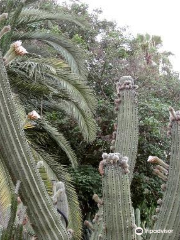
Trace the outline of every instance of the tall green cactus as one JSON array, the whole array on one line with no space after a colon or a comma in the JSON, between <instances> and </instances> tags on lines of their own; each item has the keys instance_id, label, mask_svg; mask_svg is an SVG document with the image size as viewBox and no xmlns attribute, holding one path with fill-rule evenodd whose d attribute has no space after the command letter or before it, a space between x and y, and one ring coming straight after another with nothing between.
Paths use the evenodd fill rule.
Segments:
<instances>
[{"instance_id":1,"label":"tall green cactus","mask_svg":"<svg viewBox=\"0 0 180 240\"><path fill-rule=\"evenodd\" d=\"M164 233L152 234L150 240L180 240L180 120L179 111L175 112L171 107L170 109L170 119L169 130L168 134L171 134L172 138L171 156L170 161L170 166L169 166L161 160L157 158L150 158L149 161L160 165L167 170L169 170L168 179L163 179L168 182L162 186L163 190L165 191L163 199L158 201L159 207L156 209L157 213L156 220L154 227L155 230L163 229L168 230L173 230L172 233ZM160 173L166 176L164 171Z\"/></svg>"},{"instance_id":2,"label":"tall green cactus","mask_svg":"<svg viewBox=\"0 0 180 240\"><path fill-rule=\"evenodd\" d=\"M46 192L42 182L39 175L36 170L35 164L24 134L21 129L18 121L18 117L15 110L15 106L12 99L10 88L1 53L0 54L0 123L0 146L2 153L4 162L9 170L14 181L19 180L22 182L22 186L20 192L24 202L28 207L28 214L32 223L34 224L34 228L37 233L39 239L47 240L68 239L68 236L66 231Z\"/></svg>"},{"instance_id":3,"label":"tall green cactus","mask_svg":"<svg viewBox=\"0 0 180 240\"><path fill-rule=\"evenodd\" d=\"M66 240L69 238L66 230L62 223L59 215L55 209L50 198L49 198L39 174L36 169L35 163L24 134L20 126L18 116L16 112L16 107L13 101L9 83L3 59L1 52L0 53L0 148L1 150L3 163L4 163L11 175L13 181L21 180L20 194L23 201L28 208L28 215L30 219L33 224L33 227L39 239L46 240L55 240L59 239ZM4 30L1 31L1 37L4 33Z\"/></svg>"},{"instance_id":4,"label":"tall green cactus","mask_svg":"<svg viewBox=\"0 0 180 240\"><path fill-rule=\"evenodd\" d=\"M99 167L99 171L102 176L103 200L102 210L103 217L103 221L99 222L98 221L93 224L94 231L90 240L97 240L97 233L94 233L98 228L98 239L107 240L115 240L119 239L124 240L132 240L136 239L135 232L136 227L134 213L132 206L130 192L130 185L133 175L136 158L138 141L138 118L136 86L132 78L128 76L129 77L122 77L117 84L117 91L118 99L115 100L115 109L118 115L117 122L114 127L113 138L110 149L117 153L103 154L103 159L100 163ZM99 224L99 227L96 225Z\"/></svg>"},{"instance_id":5,"label":"tall green cactus","mask_svg":"<svg viewBox=\"0 0 180 240\"><path fill-rule=\"evenodd\" d=\"M103 216L105 229L104 232L104 239L109 240L121 239L124 240L131 240L135 239L135 230L134 232L135 225L135 221L132 206L130 194L130 184L128 175L129 171L127 161L128 161L127 157L122 157L122 155L114 153L116 154L103 154L104 160L104 177L102 178L103 186L103 202L104 212Z\"/></svg>"},{"instance_id":6,"label":"tall green cactus","mask_svg":"<svg viewBox=\"0 0 180 240\"><path fill-rule=\"evenodd\" d=\"M134 85L134 80L129 76L123 76L117 84L117 91L118 99L114 100L116 105L115 109L117 112L117 125L115 125L115 131L113 135L115 139L115 146L114 150L129 158L129 165L130 173L129 177L131 182L133 175L134 168L136 160L138 141L138 119L137 96L137 92L136 94L137 85Z\"/></svg>"},{"instance_id":7,"label":"tall green cactus","mask_svg":"<svg viewBox=\"0 0 180 240\"><path fill-rule=\"evenodd\" d=\"M123 157L120 153L111 153L109 154L105 153L102 155L103 159L100 163L99 170L102 176L103 196L103 200L99 199L97 195L93 198L99 205L99 210L94 219L92 226L90 223L86 222L87 227L91 228L92 232L91 240L115 240L119 239L124 240L136 240L135 231L136 226L135 223L135 218L133 209L131 201L130 190L129 170L128 159L127 157Z\"/></svg>"}]
</instances>

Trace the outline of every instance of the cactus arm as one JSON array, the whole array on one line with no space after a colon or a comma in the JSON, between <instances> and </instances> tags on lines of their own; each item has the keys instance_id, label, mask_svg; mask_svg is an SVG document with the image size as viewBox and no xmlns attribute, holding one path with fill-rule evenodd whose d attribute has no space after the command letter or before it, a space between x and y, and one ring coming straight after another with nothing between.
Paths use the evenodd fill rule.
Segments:
<instances>
[{"instance_id":1,"label":"cactus arm","mask_svg":"<svg viewBox=\"0 0 180 240\"><path fill-rule=\"evenodd\" d=\"M135 211L135 222L137 227L141 227L141 221L140 210L137 208ZM138 235L136 236L137 240L142 240L142 236L140 235Z\"/></svg>"},{"instance_id":2,"label":"cactus arm","mask_svg":"<svg viewBox=\"0 0 180 240\"><path fill-rule=\"evenodd\" d=\"M98 204L99 209L94 219L93 220L93 225L94 231L92 231L92 236L91 234L90 240L99 240L103 239L103 233L104 231L103 226L104 228L103 221L103 205L100 205Z\"/></svg>"},{"instance_id":3,"label":"cactus arm","mask_svg":"<svg viewBox=\"0 0 180 240\"><path fill-rule=\"evenodd\" d=\"M172 126L171 134L172 136L172 141L171 154L169 172L168 180L166 185L166 189L164 195L161 206L160 207L160 211L157 216L157 220L154 226L154 229L162 229L173 230L173 232L169 233L153 234L153 236L151 236L150 240L178 240L180 235L180 197L179 199L180 193L180 121L174 120L173 119Z\"/></svg>"},{"instance_id":4,"label":"cactus arm","mask_svg":"<svg viewBox=\"0 0 180 240\"><path fill-rule=\"evenodd\" d=\"M35 163L23 132L20 128L17 115L15 110L15 106L12 100L12 97L6 71L4 65L1 53L0 51L0 146L3 158L4 163L11 175L14 182L20 180L22 183L20 190L20 195L28 208L28 213L30 220L34 225L35 230L39 239L48 240L55 240L60 239L65 240L69 238L66 231L46 192L42 182L39 175L36 170Z\"/></svg>"},{"instance_id":5,"label":"cactus arm","mask_svg":"<svg viewBox=\"0 0 180 240\"><path fill-rule=\"evenodd\" d=\"M134 168L136 159L138 142L138 111L137 104L136 87L133 82L133 79L130 77L122 77L117 85L117 90L120 101L120 102L116 104L117 118L118 122L117 123L117 131L116 135L115 152L120 152L123 156L127 156L129 159L130 169L130 173L129 177L131 182L133 175ZM132 83L126 85L126 84L129 80Z\"/></svg>"}]
</instances>

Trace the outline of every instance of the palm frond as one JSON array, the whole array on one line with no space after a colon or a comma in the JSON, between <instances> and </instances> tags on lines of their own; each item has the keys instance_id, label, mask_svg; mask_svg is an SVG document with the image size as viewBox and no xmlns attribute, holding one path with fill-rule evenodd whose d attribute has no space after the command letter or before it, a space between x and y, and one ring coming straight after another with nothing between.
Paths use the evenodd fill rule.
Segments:
<instances>
[{"instance_id":1,"label":"palm frond","mask_svg":"<svg viewBox=\"0 0 180 240\"><path fill-rule=\"evenodd\" d=\"M47 88L49 91L49 96L55 95L56 101L51 97L48 98L50 104L52 109L64 110L68 115L74 118L77 122L85 140L91 142L95 139L96 135L96 124L92 112L95 110L97 102L91 90L86 84L73 74L70 74L66 71L64 71L59 68L60 63L56 60L36 59L30 59L29 61L21 62L16 62L10 66L10 71L14 72L13 77L15 73L22 74L23 79L21 80L14 77L11 82L22 89L24 93L28 86L32 87L32 91L36 94L39 89L34 89L40 80L41 85L40 89L43 90L43 83L47 87L46 92L47 94ZM35 83L28 83L25 78L34 79Z\"/></svg>"},{"instance_id":2,"label":"palm frond","mask_svg":"<svg viewBox=\"0 0 180 240\"><path fill-rule=\"evenodd\" d=\"M11 78L11 77L9 78L12 85L12 87L14 87L18 89L20 91L19 94L22 94L27 96L29 93L29 98L31 95L32 99L34 95L37 98L41 98L42 96L49 95L51 93L50 88L48 88L44 85L37 83L32 83L26 80L25 78L24 80L18 77Z\"/></svg>"},{"instance_id":3,"label":"palm frond","mask_svg":"<svg viewBox=\"0 0 180 240\"><path fill-rule=\"evenodd\" d=\"M38 0L26 0L24 1L25 5L26 6L35 2L38 2Z\"/></svg>"},{"instance_id":4,"label":"palm frond","mask_svg":"<svg viewBox=\"0 0 180 240\"><path fill-rule=\"evenodd\" d=\"M59 99L58 101L53 103L54 107L55 107L58 109L62 110L70 116L72 116L77 122L81 132L84 138L87 142L92 142L95 140L96 136L97 126L95 121L91 113L92 112L87 112L80 108L78 104L75 102Z\"/></svg>"},{"instance_id":5,"label":"palm frond","mask_svg":"<svg viewBox=\"0 0 180 240\"><path fill-rule=\"evenodd\" d=\"M89 87L88 85L87 85L77 77L77 76L66 71L62 71L60 68L56 70L59 81L65 89L70 92L74 92L75 96L75 100L78 101L78 97L79 96L82 98L80 99L79 100L81 103L85 102L86 104L92 112L94 112L97 106L97 100L93 92ZM85 109L84 107L83 109Z\"/></svg>"},{"instance_id":6,"label":"palm frond","mask_svg":"<svg viewBox=\"0 0 180 240\"><path fill-rule=\"evenodd\" d=\"M8 224L10 216L10 212L11 198L11 192L9 176L7 172L2 163L1 158L2 157L0 154L0 225L4 228L6 228Z\"/></svg>"},{"instance_id":7,"label":"palm frond","mask_svg":"<svg viewBox=\"0 0 180 240\"><path fill-rule=\"evenodd\" d=\"M42 150L34 146L32 147L34 148L33 153L37 161L43 161L46 171L50 179L55 180L61 181L65 184L66 188L66 193L68 198L69 210L70 210L69 215L69 228L72 228L74 231L74 238L75 240L79 240L81 239L82 231L82 217L77 195L75 190L73 184L70 174L67 171L65 167L64 167L59 163L55 161L53 157Z\"/></svg>"},{"instance_id":8,"label":"palm frond","mask_svg":"<svg viewBox=\"0 0 180 240\"><path fill-rule=\"evenodd\" d=\"M52 139L56 142L58 146L64 150L68 157L71 162L72 166L75 167L77 166L77 160L76 156L69 143L66 139L62 133L58 132L58 130L54 127L51 126L47 121L43 120L42 119L41 124L42 128L47 132Z\"/></svg>"},{"instance_id":9,"label":"palm frond","mask_svg":"<svg viewBox=\"0 0 180 240\"><path fill-rule=\"evenodd\" d=\"M46 11L33 8L24 8L21 13L17 22L17 27L21 27L25 25L46 20L54 20L59 22L62 21L70 22L75 24L83 28L85 27L84 23L80 19L75 16L71 15L73 14L68 14L64 12L52 13L50 13Z\"/></svg>"},{"instance_id":10,"label":"palm frond","mask_svg":"<svg viewBox=\"0 0 180 240\"><path fill-rule=\"evenodd\" d=\"M86 78L87 72L87 70L85 66L84 55L84 54L80 48L74 45L74 43L70 41L72 40L66 38L62 35L58 35L46 32L26 32L28 33L20 34L13 34L12 39L15 40L21 39L22 40L35 40L35 39L43 42L49 45L55 49L67 62L71 68L71 71L76 74L80 75L84 78Z\"/></svg>"},{"instance_id":11,"label":"palm frond","mask_svg":"<svg viewBox=\"0 0 180 240\"><path fill-rule=\"evenodd\" d=\"M51 87L55 89L59 89L61 93L63 88L69 94L69 98L79 103L82 109L86 110L90 109L93 113L95 110L97 105L97 101L93 92L85 82L81 78L76 75L71 73L66 70L66 65L56 59L47 59L43 58L41 59L35 58L25 59L21 61L16 61L10 65L10 71L12 71L28 78L40 81L41 84L45 84L47 87Z\"/></svg>"}]
</instances>

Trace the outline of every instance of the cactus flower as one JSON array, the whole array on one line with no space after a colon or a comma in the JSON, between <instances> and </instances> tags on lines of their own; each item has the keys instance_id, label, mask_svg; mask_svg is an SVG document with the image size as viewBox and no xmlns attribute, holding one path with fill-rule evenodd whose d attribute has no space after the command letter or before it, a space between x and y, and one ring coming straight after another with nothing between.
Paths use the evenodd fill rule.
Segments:
<instances>
[{"instance_id":1,"label":"cactus flower","mask_svg":"<svg viewBox=\"0 0 180 240\"><path fill-rule=\"evenodd\" d=\"M3 58L5 62L5 65L7 65L11 63L17 56L22 56L28 53L26 49L22 46L22 41L17 41L13 43L12 43L9 50L8 51Z\"/></svg>"},{"instance_id":2,"label":"cactus flower","mask_svg":"<svg viewBox=\"0 0 180 240\"><path fill-rule=\"evenodd\" d=\"M28 113L28 117L27 115L28 119L33 120L37 120L41 118L41 117L34 109L32 112Z\"/></svg>"}]
</instances>

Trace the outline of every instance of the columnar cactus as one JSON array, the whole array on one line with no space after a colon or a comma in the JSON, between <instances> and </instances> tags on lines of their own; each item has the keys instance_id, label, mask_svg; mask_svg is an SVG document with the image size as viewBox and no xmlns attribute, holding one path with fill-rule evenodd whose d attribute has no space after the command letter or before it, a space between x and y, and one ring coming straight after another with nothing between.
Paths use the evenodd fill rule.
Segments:
<instances>
[{"instance_id":1,"label":"columnar cactus","mask_svg":"<svg viewBox=\"0 0 180 240\"><path fill-rule=\"evenodd\" d=\"M156 221L154 227L155 230L161 229L170 230L173 232L165 233L152 234L150 240L180 240L180 118L179 111L175 112L171 107L170 109L170 123L168 127L169 128L168 132L172 137L172 142L171 153L170 164L169 166L157 157L150 157L148 161L157 164L161 165L160 176L158 172L158 174L166 183L162 185L162 189L165 191L163 199L158 199L158 207L156 210L157 214L153 217ZM167 174L168 171L168 176Z\"/></svg>"},{"instance_id":2,"label":"columnar cactus","mask_svg":"<svg viewBox=\"0 0 180 240\"><path fill-rule=\"evenodd\" d=\"M30 150L23 131L21 129L16 111L16 107L13 101L9 83L3 59L1 52L0 53L0 147L2 155L2 159L7 168L10 173L14 182L21 180L20 195L23 201L27 207L28 215L30 219L33 224L34 229L37 234L39 240L41 239L46 240L55 240L59 239L66 240L69 238L66 230L61 220L60 216L57 212L53 205L51 200L46 191L42 181L36 167L34 159Z\"/></svg>"},{"instance_id":3,"label":"columnar cactus","mask_svg":"<svg viewBox=\"0 0 180 240\"><path fill-rule=\"evenodd\" d=\"M102 154L103 159L99 165L99 171L102 176L103 198L102 207L103 221L95 221L92 226L94 231L91 237L91 240L101 239L104 240L115 240L119 239L126 240L132 240L136 239L135 232L136 225L135 224L134 212L132 206L130 194L130 185L132 178L136 159L138 140L138 117L136 89L137 87L131 77L122 77L117 84L117 91L118 99L115 100L115 110L118 113L117 122L114 126L113 138L110 149L114 152L109 154L105 153ZM98 236L96 230L98 230Z\"/></svg>"},{"instance_id":4,"label":"columnar cactus","mask_svg":"<svg viewBox=\"0 0 180 240\"><path fill-rule=\"evenodd\" d=\"M109 240L113 240L117 239L130 240L135 239L135 230L134 232L135 224L134 213L133 213L131 200L130 193L130 184L128 175L129 173L128 158L123 156L118 153L112 154L103 154L104 162L104 177L102 178L103 186L103 205L104 211L103 215L104 225L104 238L102 239Z\"/></svg>"},{"instance_id":5,"label":"columnar cactus","mask_svg":"<svg viewBox=\"0 0 180 240\"><path fill-rule=\"evenodd\" d=\"M115 101L115 109L117 112L117 124L115 124L115 130L113 134L114 140L116 140L111 143L113 144L114 142L114 151L117 152L121 153L123 156L127 156L129 158L129 162L130 168L129 166L130 173L129 177L131 182L136 159L138 142L138 119L137 96L137 92L136 94L137 85L134 85L134 80L129 76L125 76L120 79L120 81L116 84L118 98ZM110 147L113 149L113 146Z\"/></svg>"}]
</instances>

